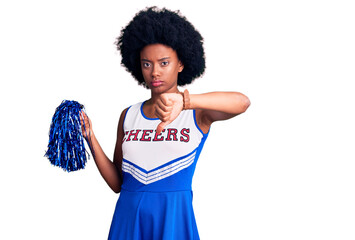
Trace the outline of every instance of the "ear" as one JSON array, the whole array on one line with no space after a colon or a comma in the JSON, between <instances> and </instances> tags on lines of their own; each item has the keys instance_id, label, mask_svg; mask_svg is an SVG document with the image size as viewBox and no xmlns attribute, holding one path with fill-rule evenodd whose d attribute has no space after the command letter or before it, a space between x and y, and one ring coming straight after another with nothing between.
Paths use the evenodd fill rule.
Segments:
<instances>
[{"instance_id":1,"label":"ear","mask_svg":"<svg viewBox=\"0 0 355 240\"><path fill-rule=\"evenodd\" d=\"M179 67L178 71L179 73L183 71L182 70L184 69L184 66L182 62L180 60L179 62Z\"/></svg>"}]
</instances>

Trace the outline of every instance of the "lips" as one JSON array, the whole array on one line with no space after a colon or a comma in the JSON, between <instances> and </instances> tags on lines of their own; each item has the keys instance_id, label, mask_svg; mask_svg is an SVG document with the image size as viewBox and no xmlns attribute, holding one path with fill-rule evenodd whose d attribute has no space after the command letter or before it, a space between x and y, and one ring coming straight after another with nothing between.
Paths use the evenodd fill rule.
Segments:
<instances>
[{"instance_id":1,"label":"lips","mask_svg":"<svg viewBox=\"0 0 355 240\"><path fill-rule=\"evenodd\" d=\"M164 82L158 80L156 81L152 81L151 84L153 87L158 87L162 85L163 83Z\"/></svg>"}]
</instances>

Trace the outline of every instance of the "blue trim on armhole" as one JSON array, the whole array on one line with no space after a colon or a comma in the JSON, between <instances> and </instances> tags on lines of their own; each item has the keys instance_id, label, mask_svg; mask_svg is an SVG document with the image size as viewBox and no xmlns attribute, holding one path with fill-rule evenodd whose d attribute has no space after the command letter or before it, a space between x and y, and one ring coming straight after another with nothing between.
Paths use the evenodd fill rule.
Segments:
<instances>
[{"instance_id":1,"label":"blue trim on armhole","mask_svg":"<svg viewBox=\"0 0 355 240\"><path fill-rule=\"evenodd\" d=\"M209 134L211 127L209 129L207 133L204 133L200 128L197 123L196 116L196 111L194 108L193 111L194 122L197 128L203 135L204 136Z\"/></svg>"},{"instance_id":2,"label":"blue trim on armhole","mask_svg":"<svg viewBox=\"0 0 355 240\"><path fill-rule=\"evenodd\" d=\"M124 126L127 114L129 110L132 106L128 107L124 117L123 124L122 126L123 128L124 131Z\"/></svg>"}]
</instances>

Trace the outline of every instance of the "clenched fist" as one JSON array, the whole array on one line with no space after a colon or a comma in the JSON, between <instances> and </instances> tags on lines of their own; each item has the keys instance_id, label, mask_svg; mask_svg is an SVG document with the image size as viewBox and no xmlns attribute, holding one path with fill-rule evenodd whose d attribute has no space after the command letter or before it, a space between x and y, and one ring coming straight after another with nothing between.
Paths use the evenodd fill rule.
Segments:
<instances>
[{"instance_id":1,"label":"clenched fist","mask_svg":"<svg viewBox=\"0 0 355 240\"><path fill-rule=\"evenodd\" d=\"M181 93L164 93L163 95L162 93L156 104L155 109L157 117L161 120L161 122L157 127L156 131L159 135L165 127L172 122L178 117L180 113L183 109L183 97Z\"/></svg>"}]
</instances>

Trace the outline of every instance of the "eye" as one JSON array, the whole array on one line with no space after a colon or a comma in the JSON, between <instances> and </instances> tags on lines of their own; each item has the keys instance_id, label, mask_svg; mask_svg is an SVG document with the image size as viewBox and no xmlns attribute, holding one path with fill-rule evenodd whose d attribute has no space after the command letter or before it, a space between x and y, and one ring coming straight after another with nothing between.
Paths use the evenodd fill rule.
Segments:
<instances>
[{"instance_id":1,"label":"eye","mask_svg":"<svg viewBox=\"0 0 355 240\"><path fill-rule=\"evenodd\" d=\"M146 62L142 62L144 63L142 64L144 68L146 68L150 67L150 63Z\"/></svg>"},{"instance_id":2,"label":"eye","mask_svg":"<svg viewBox=\"0 0 355 240\"><path fill-rule=\"evenodd\" d=\"M170 63L168 61L164 61L160 64L163 66L166 66Z\"/></svg>"}]
</instances>

